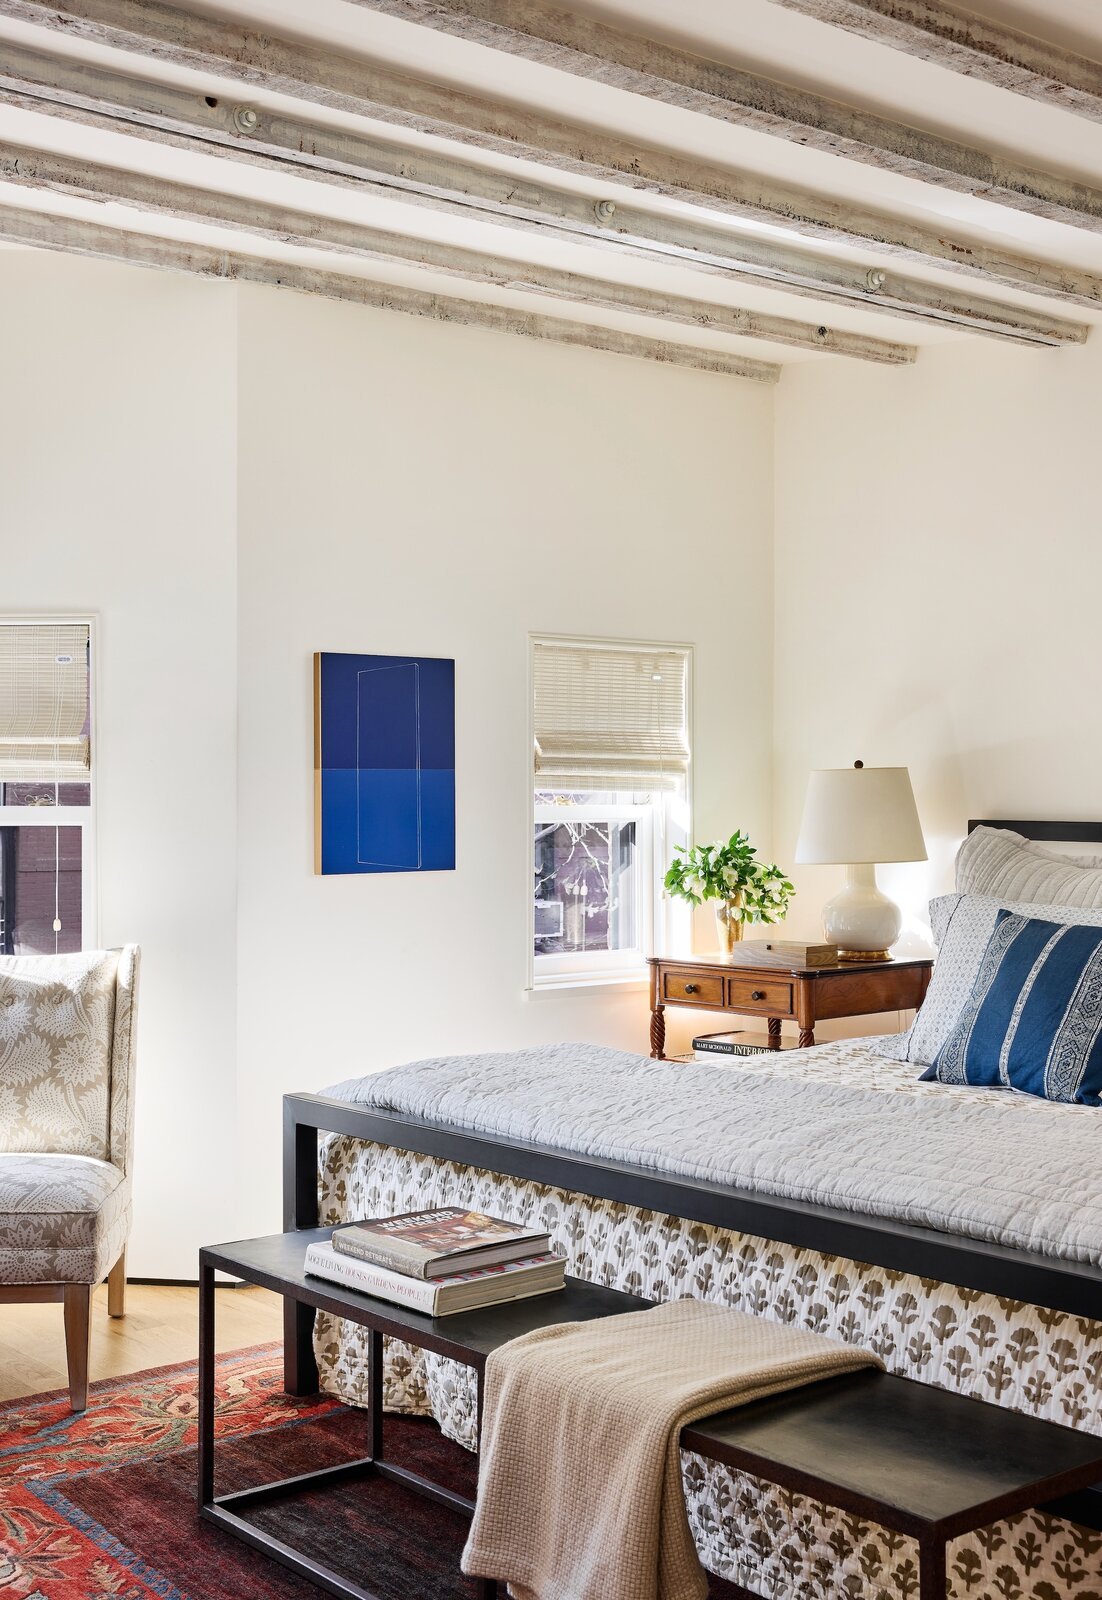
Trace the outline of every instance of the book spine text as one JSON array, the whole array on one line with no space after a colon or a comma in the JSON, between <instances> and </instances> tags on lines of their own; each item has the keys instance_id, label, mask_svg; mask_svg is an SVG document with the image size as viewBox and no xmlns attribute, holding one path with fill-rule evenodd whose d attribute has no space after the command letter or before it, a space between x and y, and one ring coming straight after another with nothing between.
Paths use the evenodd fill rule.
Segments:
<instances>
[{"instance_id":1,"label":"book spine text","mask_svg":"<svg viewBox=\"0 0 1102 1600\"><path fill-rule=\"evenodd\" d=\"M429 1257L415 1247L413 1252L408 1252L403 1248L338 1229L333 1234L333 1247L340 1253L377 1266L418 1279L426 1278Z\"/></svg>"},{"instance_id":2,"label":"book spine text","mask_svg":"<svg viewBox=\"0 0 1102 1600\"><path fill-rule=\"evenodd\" d=\"M307 1271L345 1286L431 1316L435 1313L437 1288L435 1284L400 1273L397 1282L394 1274L384 1267L378 1268L367 1262L330 1255L314 1256L308 1250L306 1262Z\"/></svg>"}]
</instances>

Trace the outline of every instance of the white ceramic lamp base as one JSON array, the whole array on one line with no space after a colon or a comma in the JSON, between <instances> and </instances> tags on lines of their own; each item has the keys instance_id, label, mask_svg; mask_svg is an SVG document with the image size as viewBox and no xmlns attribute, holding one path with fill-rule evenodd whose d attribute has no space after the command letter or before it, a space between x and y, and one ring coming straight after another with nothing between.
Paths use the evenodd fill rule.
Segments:
<instances>
[{"instance_id":1,"label":"white ceramic lamp base","mask_svg":"<svg viewBox=\"0 0 1102 1600\"><path fill-rule=\"evenodd\" d=\"M900 908L877 887L875 865L847 865L845 886L823 909L824 932L827 941L838 946L840 960L856 961L887 960L890 956L890 949L900 935L902 920Z\"/></svg>"}]
</instances>

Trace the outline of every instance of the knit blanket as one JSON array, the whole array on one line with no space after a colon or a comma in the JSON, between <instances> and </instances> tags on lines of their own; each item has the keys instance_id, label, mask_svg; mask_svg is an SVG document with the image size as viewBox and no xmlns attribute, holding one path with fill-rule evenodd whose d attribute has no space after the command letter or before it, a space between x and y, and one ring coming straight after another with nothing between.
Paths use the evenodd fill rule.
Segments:
<instances>
[{"instance_id":1,"label":"knit blanket","mask_svg":"<svg viewBox=\"0 0 1102 1600\"><path fill-rule=\"evenodd\" d=\"M689 1527L680 1468L679 1438L682 1427L699 1418L861 1367L881 1365L875 1356L831 1339L703 1302L683 1299L631 1314L538 1329L501 1347L488 1358L477 1506L462 1564L465 1572L506 1581L516 1600L704 1600L708 1584Z\"/></svg>"}]
</instances>

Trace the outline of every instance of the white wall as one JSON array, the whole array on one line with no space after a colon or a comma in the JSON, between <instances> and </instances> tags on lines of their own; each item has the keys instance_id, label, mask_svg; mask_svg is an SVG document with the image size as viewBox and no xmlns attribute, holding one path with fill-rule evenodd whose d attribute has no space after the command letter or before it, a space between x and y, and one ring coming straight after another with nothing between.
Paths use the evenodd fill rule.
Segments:
<instances>
[{"instance_id":1,"label":"white wall","mask_svg":"<svg viewBox=\"0 0 1102 1600\"><path fill-rule=\"evenodd\" d=\"M198 1244L279 1226L280 1095L419 1055L585 1036L643 1049L648 1015L643 992L524 996L528 891L526 645L529 629L691 642L695 646L697 830L706 838L740 823L766 843L770 824L772 391L747 383L284 294L23 251L0 251L5 356L0 374L0 516L4 553L0 611L98 612L101 941L139 940L144 954L139 1042L136 1219L129 1264L133 1276L193 1278ZM440 654L457 659L458 871L439 875L320 879L312 874L311 654L317 649Z\"/></svg>"},{"instance_id":2,"label":"white wall","mask_svg":"<svg viewBox=\"0 0 1102 1600\"><path fill-rule=\"evenodd\" d=\"M695 647L696 818L704 838L741 823L767 841L770 817L771 392L756 385L250 287L240 291L240 485L239 1054L241 1128L249 1166L246 1227L277 1227L278 1096L421 1055L584 1037L644 1049L648 1016L643 993L524 996L531 841L527 837L527 634L531 630L692 642ZM316 650L439 654L457 659L457 871L440 874L320 878L312 874L311 655Z\"/></svg>"},{"instance_id":3,"label":"white wall","mask_svg":"<svg viewBox=\"0 0 1102 1600\"><path fill-rule=\"evenodd\" d=\"M235 880L235 298L231 287L40 253L4 250L0 255L3 350L0 372L0 611L99 613L99 821L100 939L106 944L140 941L144 962L140 1003L135 1228L128 1266L133 1275L195 1277L195 1244L227 1235L234 1140Z\"/></svg>"},{"instance_id":4,"label":"white wall","mask_svg":"<svg viewBox=\"0 0 1102 1600\"><path fill-rule=\"evenodd\" d=\"M881 881L904 902L912 946L925 934L925 899L952 887L952 859L970 816L1102 818L1102 754L1097 707L1102 651L1098 614L1102 580L1102 517L1097 486L1102 346L1096 335L1084 348L1037 353L977 339L923 351L916 368L888 372L840 362L788 369L778 396L776 472L776 850L790 861L809 767L865 763L909 765L931 857L929 865L881 869ZM792 926L813 934L819 907L841 880L836 868L800 869Z\"/></svg>"}]
</instances>

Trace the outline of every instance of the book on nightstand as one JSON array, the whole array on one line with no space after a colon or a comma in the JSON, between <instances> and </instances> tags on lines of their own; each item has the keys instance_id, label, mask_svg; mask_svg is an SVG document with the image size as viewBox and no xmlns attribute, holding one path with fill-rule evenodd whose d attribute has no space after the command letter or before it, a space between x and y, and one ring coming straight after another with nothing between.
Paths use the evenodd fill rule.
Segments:
<instances>
[{"instance_id":1,"label":"book on nightstand","mask_svg":"<svg viewBox=\"0 0 1102 1600\"><path fill-rule=\"evenodd\" d=\"M563 1289L565 1281L565 1258L547 1252L506 1263L428 1280L387 1269L339 1252L329 1243L314 1243L307 1247L305 1262L306 1273L429 1316L440 1317Z\"/></svg>"},{"instance_id":2,"label":"book on nightstand","mask_svg":"<svg viewBox=\"0 0 1102 1600\"><path fill-rule=\"evenodd\" d=\"M747 965L778 966L793 968L814 968L838 965L839 946L832 944L773 939L741 941L733 947L731 954L734 961Z\"/></svg>"},{"instance_id":3,"label":"book on nightstand","mask_svg":"<svg viewBox=\"0 0 1102 1600\"><path fill-rule=\"evenodd\" d=\"M737 1030L696 1037L691 1041L695 1060L704 1061L718 1057L725 1058L754 1056L762 1054L777 1054L794 1047L790 1040L776 1045L771 1044L767 1035L753 1033L748 1031Z\"/></svg>"},{"instance_id":4,"label":"book on nightstand","mask_svg":"<svg viewBox=\"0 0 1102 1600\"><path fill-rule=\"evenodd\" d=\"M455 1207L444 1207L358 1221L336 1227L331 1240L337 1252L416 1278L433 1279L540 1255L548 1251L550 1236L542 1227L528 1228L481 1212Z\"/></svg>"}]
</instances>

